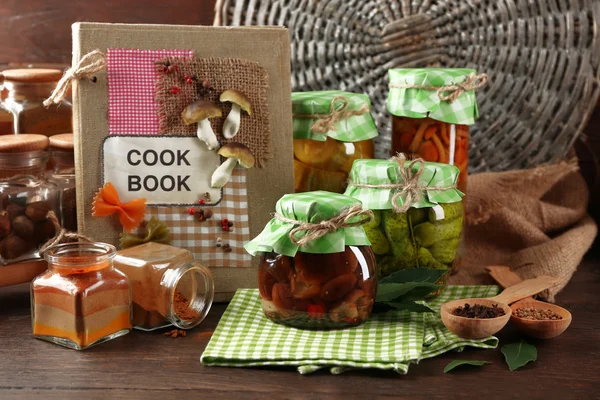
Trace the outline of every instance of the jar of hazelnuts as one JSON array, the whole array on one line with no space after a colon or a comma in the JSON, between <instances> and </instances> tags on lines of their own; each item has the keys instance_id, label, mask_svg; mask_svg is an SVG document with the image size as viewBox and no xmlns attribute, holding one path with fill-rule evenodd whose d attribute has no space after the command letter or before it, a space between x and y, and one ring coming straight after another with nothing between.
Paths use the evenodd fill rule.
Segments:
<instances>
[{"instance_id":1,"label":"jar of hazelnuts","mask_svg":"<svg viewBox=\"0 0 600 400\"><path fill-rule=\"evenodd\" d=\"M48 158L47 148L50 142L45 135L29 134L16 135L0 136L0 264L4 265L36 259L40 257L38 250L40 246L55 235L55 226L49 218L49 212L53 210L60 222L61 221L59 187L54 183L45 180L46 165Z\"/></svg>"}]
</instances>

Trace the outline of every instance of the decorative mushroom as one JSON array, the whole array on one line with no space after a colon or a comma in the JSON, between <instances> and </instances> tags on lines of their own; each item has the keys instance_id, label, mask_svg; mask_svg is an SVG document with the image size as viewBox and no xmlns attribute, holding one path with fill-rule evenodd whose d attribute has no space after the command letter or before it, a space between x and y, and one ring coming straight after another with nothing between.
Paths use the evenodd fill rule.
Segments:
<instances>
[{"instance_id":1,"label":"decorative mushroom","mask_svg":"<svg viewBox=\"0 0 600 400\"><path fill-rule=\"evenodd\" d=\"M253 167L255 163L254 157L248 147L240 143L235 142L226 144L219 149L218 154L228 159L216 169L213 174L211 180L211 186L214 188L221 188L228 182L234 169L238 164L242 167L248 169Z\"/></svg>"},{"instance_id":2,"label":"decorative mushroom","mask_svg":"<svg viewBox=\"0 0 600 400\"><path fill-rule=\"evenodd\" d=\"M181 115L184 122L187 125L198 123L197 131L197 135L199 139L206 143L209 150L213 150L219 147L219 143L208 119L222 116L221 109L215 104L206 100L198 100L186 106Z\"/></svg>"},{"instance_id":3,"label":"decorative mushroom","mask_svg":"<svg viewBox=\"0 0 600 400\"><path fill-rule=\"evenodd\" d=\"M232 108L223 125L223 136L227 139L231 139L238 133L240 126L240 119L241 109L245 110L250 116L252 113L252 109L251 104L246 95L239 91L234 89L230 89L223 92L220 96L220 102L232 102Z\"/></svg>"}]
</instances>

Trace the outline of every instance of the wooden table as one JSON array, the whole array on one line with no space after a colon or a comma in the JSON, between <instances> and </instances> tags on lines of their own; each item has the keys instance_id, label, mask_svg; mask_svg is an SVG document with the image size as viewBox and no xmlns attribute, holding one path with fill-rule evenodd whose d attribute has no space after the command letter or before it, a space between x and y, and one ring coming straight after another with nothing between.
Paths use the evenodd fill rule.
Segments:
<instances>
[{"instance_id":1,"label":"wooden table","mask_svg":"<svg viewBox=\"0 0 600 400\"><path fill-rule=\"evenodd\" d=\"M164 337L160 331L151 333L136 331L126 336L81 352L70 350L32 338L31 332L28 287L24 285L0 290L0 399L20 398L29 399L36 397L47 399L83 398L145 398L260 399L333 398L408 398L439 399L454 398L585 399L600 398L600 257L585 260L568 287L558 296L558 303L570 309L573 315L573 324L561 337L547 341L531 340L538 348L538 360L514 372L508 370L499 349L491 350L468 349L461 353L449 353L411 366L408 375L400 376L392 372L360 371L334 376L324 371L302 377L294 369L234 368L205 367L199 364L199 358L225 308L223 304L215 305L206 321L183 338ZM493 364L478 368L467 368L446 374L441 371L453 359L490 360ZM520 335L508 327L499 336L501 345L520 340Z\"/></svg>"}]
</instances>

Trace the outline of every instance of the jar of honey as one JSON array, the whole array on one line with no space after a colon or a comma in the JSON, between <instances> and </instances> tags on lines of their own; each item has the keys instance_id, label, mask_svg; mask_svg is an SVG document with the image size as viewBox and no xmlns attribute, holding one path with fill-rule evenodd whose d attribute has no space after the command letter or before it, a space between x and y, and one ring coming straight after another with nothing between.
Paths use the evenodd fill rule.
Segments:
<instances>
[{"instance_id":1,"label":"jar of honey","mask_svg":"<svg viewBox=\"0 0 600 400\"><path fill-rule=\"evenodd\" d=\"M27 133L42 134L48 136L59 133L72 132L72 104L64 99L61 103L45 107L42 102L50 96L56 85L62 76L62 71L55 69L27 68L23 69L9 69L0 73L0 90L4 89L7 96L0 101L0 108L11 115L12 123L12 129L10 133L16 134Z\"/></svg>"},{"instance_id":2,"label":"jar of honey","mask_svg":"<svg viewBox=\"0 0 600 400\"><path fill-rule=\"evenodd\" d=\"M468 171L469 126L474 124L478 111L474 90L484 84L487 78L486 74L476 75L476 70L470 69L420 68L416 69L393 69L389 71L389 82L388 110L392 115L392 154L403 153L412 158L421 158L427 161L444 163L457 166L460 172L457 185L462 192L466 192Z\"/></svg>"},{"instance_id":3,"label":"jar of honey","mask_svg":"<svg viewBox=\"0 0 600 400\"><path fill-rule=\"evenodd\" d=\"M373 138L378 135L376 126L370 113L370 100L367 95L340 91L317 91L313 92L300 92L292 93L294 148L294 162L295 192L322 190L339 193L344 191L346 181L354 160L374 157L374 147Z\"/></svg>"}]
</instances>

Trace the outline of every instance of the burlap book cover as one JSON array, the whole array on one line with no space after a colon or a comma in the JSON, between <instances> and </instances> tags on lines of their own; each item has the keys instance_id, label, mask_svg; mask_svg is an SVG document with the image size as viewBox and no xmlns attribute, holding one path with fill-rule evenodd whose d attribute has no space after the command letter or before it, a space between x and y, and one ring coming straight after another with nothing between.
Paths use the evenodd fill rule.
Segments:
<instances>
[{"instance_id":1,"label":"burlap book cover","mask_svg":"<svg viewBox=\"0 0 600 400\"><path fill-rule=\"evenodd\" d=\"M171 231L173 245L189 249L197 259L210 267L215 279L216 301L230 300L236 289L256 287L258 259L250 257L243 249L243 244L259 233L270 218L276 202L283 194L293 192L292 130L289 43L288 31L283 27L239 28L219 27L77 23L73 27L73 66L91 51L98 49L106 55L106 68L89 78L74 81L73 88L78 221L79 232L96 240L118 245L122 227L115 216L100 218L92 217L92 202L99 189L108 181L114 185L123 203L143 196L147 201L145 220L155 217L165 222ZM248 146L257 161L252 169L235 169L227 184L221 189L210 188L211 173L226 160L209 149L196 137L197 124L185 125L180 116L186 106L199 99L211 101L222 109L222 116L210 119L211 125L220 143L238 142ZM223 122L232 108L232 104L219 102L219 94L230 88L244 92L252 105L252 114L241 111L239 134L230 140L222 135ZM199 221L187 212L190 208L210 210L214 215L205 221ZM223 218L234 223L230 231L221 230ZM230 252L216 246L217 238L228 244Z\"/></svg>"}]
</instances>

